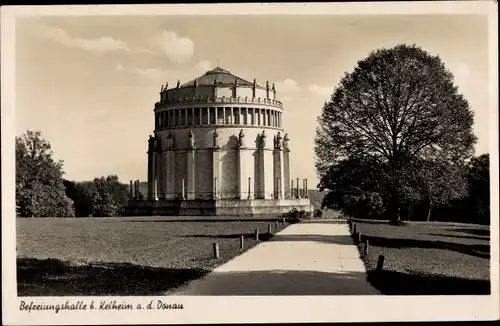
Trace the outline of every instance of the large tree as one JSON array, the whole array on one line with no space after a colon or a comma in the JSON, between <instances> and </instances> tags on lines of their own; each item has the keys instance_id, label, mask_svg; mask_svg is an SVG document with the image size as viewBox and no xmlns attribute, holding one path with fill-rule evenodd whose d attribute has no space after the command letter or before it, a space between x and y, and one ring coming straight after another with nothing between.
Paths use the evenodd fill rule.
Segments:
<instances>
[{"instance_id":1,"label":"large tree","mask_svg":"<svg viewBox=\"0 0 500 326\"><path fill-rule=\"evenodd\" d=\"M52 216L57 217L62 216L69 217L74 216L73 201L66 196L62 177L64 173L62 167L63 162L54 160L50 143L41 137L41 132L28 130L25 134L15 139L16 163L16 209L18 216L25 217L48 217Z\"/></svg>"},{"instance_id":2,"label":"large tree","mask_svg":"<svg viewBox=\"0 0 500 326\"><path fill-rule=\"evenodd\" d=\"M424 166L431 169L438 167L445 173L447 169L442 169L443 164L459 164L472 155L476 139L472 132L473 114L466 99L461 95L453 82L453 76L437 55L433 56L416 46L400 45L390 49L380 49L373 52L366 58L360 61L352 73L346 73L334 91L329 102L325 103L318 124L315 141L316 167L321 180L328 177L330 167L343 161L363 158L367 157L381 166L386 166L387 175L379 180L387 196L386 205L390 212L391 219L399 219L401 203L405 201L419 200L420 190L414 176L420 173L423 165L413 163L418 162L432 162ZM428 187L433 178L426 178ZM445 200L451 200L454 196L450 196Z\"/></svg>"}]
</instances>

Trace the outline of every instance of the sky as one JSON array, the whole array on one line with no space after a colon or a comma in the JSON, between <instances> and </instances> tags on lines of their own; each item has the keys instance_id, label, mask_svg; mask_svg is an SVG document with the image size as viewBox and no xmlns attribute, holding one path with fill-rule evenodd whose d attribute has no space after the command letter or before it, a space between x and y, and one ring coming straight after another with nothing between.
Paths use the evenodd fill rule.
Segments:
<instances>
[{"instance_id":1,"label":"sky","mask_svg":"<svg viewBox=\"0 0 500 326\"><path fill-rule=\"evenodd\" d=\"M336 15L188 16L157 16L76 16L26 17L16 19L15 71L16 135L22 135L27 129L38 130L51 144L56 158L64 161L65 178L80 181L116 173L123 182L147 179L147 140L154 128L153 104L158 101L161 86L168 82L171 88L179 80L183 83L203 74L217 65L242 78L264 84L267 80L276 84L277 98L284 103L283 125L290 138L292 177L309 178L310 189L319 182L314 167L314 139L318 115L345 72L351 72L359 61L378 48L389 48L401 43L416 44L433 55L438 55L455 77L455 82L475 113L474 131L478 139L476 154L488 153L488 114L489 110L488 77L488 16L474 15Z\"/></svg>"}]
</instances>

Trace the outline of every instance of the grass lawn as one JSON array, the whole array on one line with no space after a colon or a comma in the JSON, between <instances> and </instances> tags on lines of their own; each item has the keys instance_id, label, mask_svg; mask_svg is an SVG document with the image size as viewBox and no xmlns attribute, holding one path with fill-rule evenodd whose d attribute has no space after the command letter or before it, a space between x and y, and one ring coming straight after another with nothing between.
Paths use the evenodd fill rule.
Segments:
<instances>
[{"instance_id":1,"label":"grass lawn","mask_svg":"<svg viewBox=\"0 0 500 326\"><path fill-rule=\"evenodd\" d=\"M255 228L259 228L262 241L270 223L275 230L275 222L264 219L233 220L224 218L218 220L196 219L184 217L176 219L165 217L131 217L125 218L41 218L17 219L17 271L19 296L106 295L159 295L171 289L204 275L217 266L240 254L240 234L245 236L245 251L258 243L253 237ZM219 243L220 260L213 259L213 242ZM280 230L284 226L280 222Z\"/></svg>"},{"instance_id":2,"label":"grass lawn","mask_svg":"<svg viewBox=\"0 0 500 326\"><path fill-rule=\"evenodd\" d=\"M490 294L490 232L488 227L464 224L428 223L411 223L400 226L391 226L384 222L354 221L356 228L362 235L362 242L367 239L369 243L368 254L363 257L368 273L368 281L385 294L403 295L474 294ZM383 271L375 271L379 255L385 256ZM358 244L361 253L363 253L364 243Z\"/></svg>"}]
</instances>

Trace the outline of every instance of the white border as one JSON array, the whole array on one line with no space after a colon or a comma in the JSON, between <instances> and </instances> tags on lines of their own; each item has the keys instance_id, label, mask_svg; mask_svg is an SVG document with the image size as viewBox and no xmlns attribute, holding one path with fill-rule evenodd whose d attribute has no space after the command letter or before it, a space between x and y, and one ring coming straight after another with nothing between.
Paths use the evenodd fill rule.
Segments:
<instances>
[{"instance_id":1,"label":"white border","mask_svg":"<svg viewBox=\"0 0 500 326\"><path fill-rule=\"evenodd\" d=\"M2 299L3 323L15 325L90 324L218 323L328 322L405 321L422 321L499 320L499 276L498 163L498 7L495 1L447 2L339 3L248 4L137 5L117 6L9 6L1 8L1 81L2 199ZM492 295L488 296L330 296L264 297L170 297L169 301L183 303L185 310L156 311L149 313L139 313L135 311L63 311L56 314L50 311L28 313L18 311L20 299L16 295L15 270L15 164L14 160L15 114L14 94L15 90L15 18L24 15L205 15L279 15L288 14L311 15L321 14L354 15L383 14L399 15L410 14L484 14L489 16L489 51L490 141L492 217L491 228L491 273ZM162 297L37 297L36 302L52 303L62 303L66 301L114 300L143 304Z\"/></svg>"}]
</instances>

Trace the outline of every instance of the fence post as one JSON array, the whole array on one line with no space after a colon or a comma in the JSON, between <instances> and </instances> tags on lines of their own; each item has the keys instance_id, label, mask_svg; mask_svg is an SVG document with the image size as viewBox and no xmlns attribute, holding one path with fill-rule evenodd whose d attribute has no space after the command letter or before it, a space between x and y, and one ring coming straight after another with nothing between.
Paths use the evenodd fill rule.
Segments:
<instances>
[{"instance_id":1,"label":"fence post","mask_svg":"<svg viewBox=\"0 0 500 326\"><path fill-rule=\"evenodd\" d=\"M272 233L272 224L269 224L268 227L268 234L271 235Z\"/></svg>"},{"instance_id":2,"label":"fence post","mask_svg":"<svg viewBox=\"0 0 500 326\"><path fill-rule=\"evenodd\" d=\"M358 243L362 243L362 233L360 232L358 232Z\"/></svg>"},{"instance_id":3,"label":"fence post","mask_svg":"<svg viewBox=\"0 0 500 326\"><path fill-rule=\"evenodd\" d=\"M379 255L376 269L378 271L382 271L385 258L383 255Z\"/></svg>"},{"instance_id":4,"label":"fence post","mask_svg":"<svg viewBox=\"0 0 500 326\"><path fill-rule=\"evenodd\" d=\"M219 259L219 248L218 243L213 243L213 254L215 259Z\"/></svg>"},{"instance_id":5,"label":"fence post","mask_svg":"<svg viewBox=\"0 0 500 326\"><path fill-rule=\"evenodd\" d=\"M275 223L276 227L275 225L276 228L276 232L279 228L279 223L277 220Z\"/></svg>"},{"instance_id":6,"label":"fence post","mask_svg":"<svg viewBox=\"0 0 500 326\"><path fill-rule=\"evenodd\" d=\"M356 224L353 224L353 229L352 234L355 235L356 233Z\"/></svg>"},{"instance_id":7,"label":"fence post","mask_svg":"<svg viewBox=\"0 0 500 326\"><path fill-rule=\"evenodd\" d=\"M368 253L369 249L369 240L366 240L367 241L365 241L364 252L365 257Z\"/></svg>"},{"instance_id":8,"label":"fence post","mask_svg":"<svg viewBox=\"0 0 500 326\"><path fill-rule=\"evenodd\" d=\"M240 238L240 249L243 250L244 248L244 235L241 235Z\"/></svg>"},{"instance_id":9,"label":"fence post","mask_svg":"<svg viewBox=\"0 0 500 326\"><path fill-rule=\"evenodd\" d=\"M259 229L257 229L259 228L255 229L255 240L259 240Z\"/></svg>"}]
</instances>

